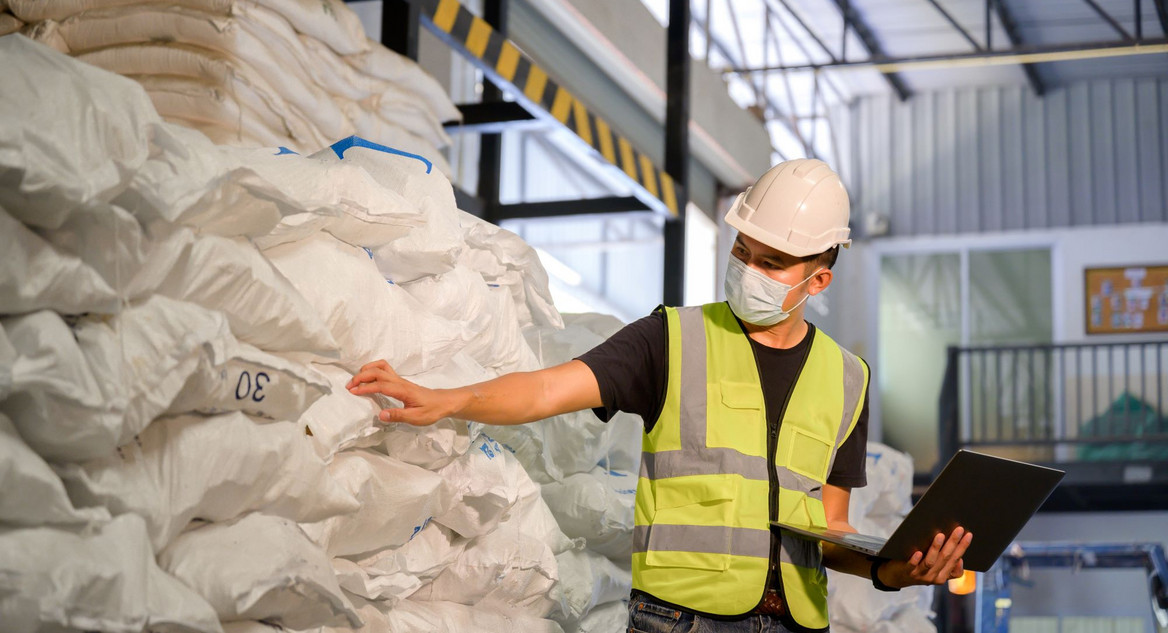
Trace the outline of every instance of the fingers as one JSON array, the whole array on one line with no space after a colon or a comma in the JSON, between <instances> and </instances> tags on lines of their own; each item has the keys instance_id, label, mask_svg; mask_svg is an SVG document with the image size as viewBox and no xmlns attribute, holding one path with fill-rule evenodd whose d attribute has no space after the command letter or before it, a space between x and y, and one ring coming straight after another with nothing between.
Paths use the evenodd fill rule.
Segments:
<instances>
[{"instance_id":1,"label":"fingers","mask_svg":"<svg viewBox=\"0 0 1168 633\"><path fill-rule=\"evenodd\" d=\"M951 574L951 578L959 578L964 574L963 559L958 558Z\"/></svg>"},{"instance_id":2,"label":"fingers","mask_svg":"<svg viewBox=\"0 0 1168 633\"><path fill-rule=\"evenodd\" d=\"M938 532L935 536L928 551L924 557L924 566L929 569L935 567L939 558L942 548L946 541L944 534Z\"/></svg>"},{"instance_id":3,"label":"fingers","mask_svg":"<svg viewBox=\"0 0 1168 633\"><path fill-rule=\"evenodd\" d=\"M379 414L379 420L384 424L402 423L414 426L427 426L435 423L439 419L426 412L424 412L419 408L393 408L391 409L383 409Z\"/></svg>"},{"instance_id":4,"label":"fingers","mask_svg":"<svg viewBox=\"0 0 1168 633\"><path fill-rule=\"evenodd\" d=\"M959 560L968 544L967 535L962 527L957 527L945 542L944 546L941 550L937 562L937 567L934 571L933 578L934 582L948 579L955 562ZM962 548L962 543L966 544Z\"/></svg>"},{"instance_id":5,"label":"fingers","mask_svg":"<svg viewBox=\"0 0 1168 633\"><path fill-rule=\"evenodd\" d=\"M370 382L376 380L383 380L400 378L385 359L364 364L348 383L346 387L350 388L363 382Z\"/></svg>"},{"instance_id":6,"label":"fingers","mask_svg":"<svg viewBox=\"0 0 1168 633\"><path fill-rule=\"evenodd\" d=\"M972 532L967 532L961 540L953 554L953 558L956 559L953 568L954 577L959 577L964 573L963 558L964 554L968 549L972 542L973 536Z\"/></svg>"},{"instance_id":7,"label":"fingers","mask_svg":"<svg viewBox=\"0 0 1168 633\"><path fill-rule=\"evenodd\" d=\"M904 564L904 571L907 575L906 584L941 584L952 578L960 577L964 573L963 556L970 546L973 536L962 527L956 527L948 537L942 533L936 534L927 552L915 551Z\"/></svg>"},{"instance_id":8,"label":"fingers","mask_svg":"<svg viewBox=\"0 0 1168 633\"><path fill-rule=\"evenodd\" d=\"M354 375L347 384L347 388L351 388L360 384L392 379L389 375L379 368L363 368L361 371Z\"/></svg>"},{"instance_id":9,"label":"fingers","mask_svg":"<svg viewBox=\"0 0 1168 633\"><path fill-rule=\"evenodd\" d=\"M385 360L378 360L362 366L346 385L347 390L354 395L382 394L403 402L403 407L382 409L377 416L381 423L401 423L419 426L431 425L443 416L441 407L436 407L432 392L400 377Z\"/></svg>"},{"instance_id":10,"label":"fingers","mask_svg":"<svg viewBox=\"0 0 1168 633\"><path fill-rule=\"evenodd\" d=\"M401 399L412 383L401 378L388 367L371 367L367 365L368 369L364 369L353 377L346 385L347 389L355 395L366 395L374 393L381 393L396 398Z\"/></svg>"},{"instance_id":11,"label":"fingers","mask_svg":"<svg viewBox=\"0 0 1168 633\"><path fill-rule=\"evenodd\" d=\"M392 373L393 371L388 362L383 359L364 364L360 369L361 372L374 369L386 370Z\"/></svg>"}]
</instances>

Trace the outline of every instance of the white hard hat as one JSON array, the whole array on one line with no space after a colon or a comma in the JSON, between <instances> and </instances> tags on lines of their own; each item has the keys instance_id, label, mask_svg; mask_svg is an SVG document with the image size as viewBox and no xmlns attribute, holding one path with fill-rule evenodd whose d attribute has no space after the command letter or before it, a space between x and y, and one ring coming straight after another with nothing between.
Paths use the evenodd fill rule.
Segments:
<instances>
[{"instance_id":1,"label":"white hard hat","mask_svg":"<svg viewBox=\"0 0 1168 633\"><path fill-rule=\"evenodd\" d=\"M798 257L804 257L824 252L837 245L850 246L849 229L850 202L847 193L838 175L824 162L814 159L796 159L783 162L771 168L751 187L738 196L725 218L728 224L748 236L785 253Z\"/></svg>"}]
</instances>

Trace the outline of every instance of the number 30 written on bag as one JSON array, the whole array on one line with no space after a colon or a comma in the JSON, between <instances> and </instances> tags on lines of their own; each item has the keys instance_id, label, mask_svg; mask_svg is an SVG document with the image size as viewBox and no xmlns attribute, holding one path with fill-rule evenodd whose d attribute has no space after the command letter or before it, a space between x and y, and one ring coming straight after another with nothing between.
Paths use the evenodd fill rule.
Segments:
<instances>
[{"instance_id":1,"label":"number 30 written on bag","mask_svg":"<svg viewBox=\"0 0 1168 633\"><path fill-rule=\"evenodd\" d=\"M247 371L243 371L240 375L235 392L235 396L237 400L243 400L249 398L255 402L260 402L266 397L262 392L263 388L270 382L270 376L264 372L256 372L253 383L251 374Z\"/></svg>"}]
</instances>

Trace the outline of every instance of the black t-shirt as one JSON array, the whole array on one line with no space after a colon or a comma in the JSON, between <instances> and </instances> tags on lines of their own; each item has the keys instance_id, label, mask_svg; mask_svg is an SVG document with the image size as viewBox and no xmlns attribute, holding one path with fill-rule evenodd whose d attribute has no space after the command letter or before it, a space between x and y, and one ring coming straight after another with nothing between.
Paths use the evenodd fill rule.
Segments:
<instances>
[{"instance_id":1,"label":"black t-shirt","mask_svg":"<svg viewBox=\"0 0 1168 633\"><path fill-rule=\"evenodd\" d=\"M618 410L642 416L648 433L659 415L663 404L668 375L668 347L664 313L659 310L624 327L606 341L578 358L595 373L604 407L593 409L598 418L608 421ZM808 333L800 343L789 349L771 348L749 339L758 361L767 414L777 416L797 376L801 359L811 342L815 327L809 323ZM866 392L861 414L856 426L840 448L827 479L828 484L839 487L854 488L866 486L866 454L868 415L868 400Z\"/></svg>"}]
</instances>

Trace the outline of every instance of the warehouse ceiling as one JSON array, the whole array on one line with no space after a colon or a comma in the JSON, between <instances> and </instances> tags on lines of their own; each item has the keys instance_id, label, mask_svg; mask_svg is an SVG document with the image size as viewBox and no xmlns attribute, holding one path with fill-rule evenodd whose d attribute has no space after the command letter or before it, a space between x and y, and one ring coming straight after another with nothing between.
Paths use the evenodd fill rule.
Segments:
<instances>
[{"instance_id":1,"label":"warehouse ceiling","mask_svg":"<svg viewBox=\"0 0 1168 633\"><path fill-rule=\"evenodd\" d=\"M828 123L828 108L864 95L891 94L905 100L917 93L985 85L1022 85L1039 95L1071 82L1101 78L1168 76L1168 0L693 0L691 49L695 57L724 72L734 100L767 120L778 159L801 155L830 156L836 139ZM926 67L877 68L870 61L928 60ZM663 23L667 22L668 0L642 0ZM1011 53L1054 53L1039 63L1022 64ZM1138 41L1144 49L1157 48L1158 54L1132 54Z\"/></svg>"}]
</instances>

